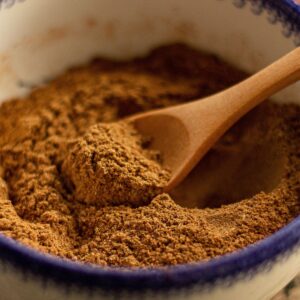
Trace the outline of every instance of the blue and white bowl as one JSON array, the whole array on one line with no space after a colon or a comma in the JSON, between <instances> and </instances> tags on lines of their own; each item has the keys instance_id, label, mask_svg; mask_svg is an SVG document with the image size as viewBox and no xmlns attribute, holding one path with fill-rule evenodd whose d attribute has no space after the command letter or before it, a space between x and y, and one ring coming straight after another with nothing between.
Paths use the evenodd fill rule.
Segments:
<instances>
[{"instance_id":1,"label":"blue and white bowl","mask_svg":"<svg viewBox=\"0 0 300 300\"><path fill-rule=\"evenodd\" d=\"M292 49L300 40L300 8L290 0L241 1L221 0L202 1L198 0L153 0L149 1L133 0L14 0L1 0L0 5L0 100L27 93L30 89L75 64L83 63L96 54L119 58L124 58L139 55L160 44L179 40L216 53L227 60L251 72L256 71ZM300 269L300 216L273 235L243 250L206 262L201 262L191 265L182 265L161 269L137 269L133 270L93 267L42 254L17 243L0 235L0 299L6 300L63 299L155 299L248 300L269 299L288 283ZM278 99L300 103L300 86L297 84L278 95Z\"/></svg>"}]
</instances>

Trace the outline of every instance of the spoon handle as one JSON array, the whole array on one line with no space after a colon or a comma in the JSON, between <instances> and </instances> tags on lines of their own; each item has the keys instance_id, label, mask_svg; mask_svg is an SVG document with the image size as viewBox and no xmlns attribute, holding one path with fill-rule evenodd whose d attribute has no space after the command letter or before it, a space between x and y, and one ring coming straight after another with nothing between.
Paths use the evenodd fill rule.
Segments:
<instances>
[{"instance_id":1,"label":"spoon handle","mask_svg":"<svg viewBox=\"0 0 300 300\"><path fill-rule=\"evenodd\" d=\"M166 189L168 191L178 184L207 152L218 139L235 123L244 115L256 106L277 92L300 79L300 48L297 48L254 75L226 90L200 100L168 108L160 111L166 115L171 115L179 120L184 127L189 139L187 153L184 153L186 159L176 158L181 164L172 175L172 179Z\"/></svg>"},{"instance_id":2,"label":"spoon handle","mask_svg":"<svg viewBox=\"0 0 300 300\"><path fill-rule=\"evenodd\" d=\"M241 82L225 90L206 98L189 103L176 106L173 108L167 108L169 112L188 122L185 122L187 127L192 127L188 130L196 134L203 134L199 127L200 125L205 127L210 126L216 130L215 134L219 135L223 133L245 114L272 95L295 82L300 80L300 47L297 48L265 68ZM199 120L199 116L205 116L204 123ZM217 125L218 129L214 127Z\"/></svg>"},{"instance_id":3,"label":"spoon handle","mask_svg":"<svg viewBox=\"0 0 300 300\"><path fill-rule=\"evenodd\" d=\"M238 118L272 95L300 79L300 47L297 48L262 70L247 79L225 91L222 98L223 104L231 106L231 109L236 108L234 111L238 114Z\"/></svg>"},{"instance_id":4,"label":"spoon handle","mask_svg":"<svg viewBox=\"0 0 300 300\"><path fill-rule=\"evenodd\" d=\"M222 117L226 124L227 129L245 114L249 111L272 95L299 80L300 80L300 47L297 48L260 71L241 82L225 90L206 98L185 104L178 105L168 109L168 111L182 119L183 117L188 120L198 119L197 116L201 116L204 112L207 116L211 110L212 119L217 115ZM221 124L221 119L213 120L213 121ZM204 119L207 122L209 118ZM192 125L195 127L196 123ZM223 124L223 129L225 129Z\"/></svg>"}]
</instances>

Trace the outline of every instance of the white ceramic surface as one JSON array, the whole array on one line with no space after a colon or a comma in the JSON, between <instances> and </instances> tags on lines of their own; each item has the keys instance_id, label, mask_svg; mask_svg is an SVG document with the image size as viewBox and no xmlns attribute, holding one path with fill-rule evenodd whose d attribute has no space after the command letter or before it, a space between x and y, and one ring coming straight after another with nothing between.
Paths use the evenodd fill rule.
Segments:
<instances>
[{"instance_id":1,"label":"white ceramic surface","mask_svg":"<svg viewBox=\"0 0 300 300\"><path fill-rule=\"evenodd\" d=\"M0 1L0 101L26 93L31 89L73 65L85 62L95 55L102 55L115 58L125 58L141 55L157 45L174 41L184 41L196 47L214 52L232 63L253 73L295 47L292 39L283 36L281 24L269 24L267 12L255 15L248 6L241 9L234 6L230 0L211 0L207 1L193 0L83 0L21 0L11 5L10 1ZM271 263L263 264L258 272L251 272L247 278L242 274L233 280L220 280L207 288L196 285L176 290L167 290L163 292L149 291L141 293L123 292L119 295L99 290L90 293L88 289L72 286L67 289L62 281L60 286L46 277L42 279L36 274L31 274L30 267L25 274L18 267L2 261L0 265L0 299L6 300L63 299L157 299L246 300L268 299L274 295L292 279L300 269L300 245L292 249ZM292 101L300 104L300 85L296 84L275 97L281 101Z\"/></svg>"}]
</instances>

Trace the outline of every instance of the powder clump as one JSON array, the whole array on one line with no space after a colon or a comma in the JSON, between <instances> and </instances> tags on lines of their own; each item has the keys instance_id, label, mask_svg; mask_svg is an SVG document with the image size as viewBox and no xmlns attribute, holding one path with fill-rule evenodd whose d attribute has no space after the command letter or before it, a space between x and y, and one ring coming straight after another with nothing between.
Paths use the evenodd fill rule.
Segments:
<instances>
[{"instance_id":1,"label":"powder clump","mask_svg":"<svg viewBox=\"0 0 300 300\"><path fill-rule=\"evenodd\" d=\"M88 129L86 133L71 144L70 149L66 157L62 168L65 175L71 182L74 187L74 198L79 201L101 205L110 205L124 204L136 206L147 204L155 196L160 193L170 177L169 171L163 170L159 162L160 159L158 151L148 149L151 141L147 138L139 134L132 125L127 122L116 122L105 124L97 124Z\"/></svg>"}]
</instances>

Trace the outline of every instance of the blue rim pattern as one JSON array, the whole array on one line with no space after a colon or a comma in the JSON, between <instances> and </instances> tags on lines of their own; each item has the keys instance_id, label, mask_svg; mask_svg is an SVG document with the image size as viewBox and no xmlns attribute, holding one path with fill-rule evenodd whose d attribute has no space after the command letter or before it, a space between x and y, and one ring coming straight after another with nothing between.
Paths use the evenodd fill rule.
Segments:
<instances>
[{"instance_id":1,"label":"blue rim pattern","mask_svg":"<svg viewBox=\"0 0 300 300\"><path fill-rule=\"evenodd\" d=\"M234 5L240 8L244 7L248 2L251 6L252 13L259 15L264 11L267 11L268 15L268 19L271 23L275 23L280 22L283 27L283 34L288 37L293 36L296 45L300 45L300 5L298 5L292 0L233 0Z\"/></svg>"},{"instance_id":2,"label":"blue rim pattern","mask_svg":"<svg viewBox=\"0 0 300 300\"><path fill-rule=\"evenodd\" d=\"M300 246L300 217L298 217L286 226L269 237L257 243L242 250L205 262L152 269L135 269L133 270L117 268L105 268L93 267L65 260L52 256L43 254L22 245L13 240L1 235L0 238L0 258L4 263L8 263L22 271L31 273L45 279L51 279L59 285L68 286L75 284L77 286L86 287L90 289L96 288L100 288L104 290L117 292L122 290L137 291L141 291L148 289L164 291L164 290L185 288L197 284L197 286L205 286L208 284L213 284L221 279L234 278L242 274L249 277L257 271L262 265L265 266L269 263L275 263L277 258L289 252L293 252L293 248Z\"/></svg>"},{"instance_id":3,"label":"blue rim pattern","mask_svg":"<svg viewBox=\"0 0 300 300\"><path fill-rule=\"evenodd\" d=\"M228 278L235 278L243 274L250 274L269 263L274 263L276 259L291 252L300 245L300 217L298 217L289 224L271 236L242 250L206 262L151 269L136 269L132 270L119 268L107 268L93 267L47 255L42 254L0 234L0 259L2 263L12 265L24 273L31 273L45 280L51 280L64 287L74 285L90 289L97 288L115 292L126 290L138 292L147 289L158 291L185 288L195 285L202 286L215 283L220 280L224 280ZM243 3L250 2L257 8L255 12L265 9L275 14L277 19L287 27L293 35L297 36L300 32L300 7L291 0L241 0L233 2L241 7Z\"/></svg>"}]
</instances>

